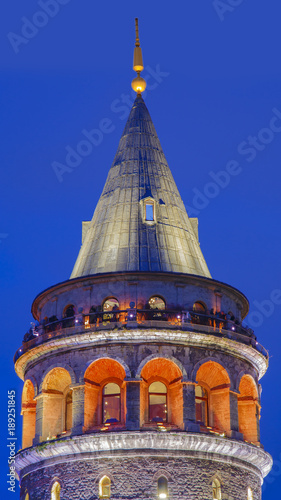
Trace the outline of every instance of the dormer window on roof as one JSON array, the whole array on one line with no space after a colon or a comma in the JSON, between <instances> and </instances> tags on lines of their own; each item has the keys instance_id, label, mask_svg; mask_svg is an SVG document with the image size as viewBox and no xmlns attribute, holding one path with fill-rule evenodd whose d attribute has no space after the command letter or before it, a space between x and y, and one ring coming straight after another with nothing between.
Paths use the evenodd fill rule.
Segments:
<instances>
[{"instance_id":1,"label":"dormer window on roof","mask_svg":"<svg viewBox=\"0 0 281 500\"><path fill-rule=\"evenodd\" d=\"M153 203L148 203L148 201L145 205L145 215L146 221L154 221L154 207Z\"/></svg>"},{"instance_id":2,"label":"dormer window on roof","mask_svg":"<svg viewBox=\"0 0 281 500\"><path fill-rule=\"evenodd\" d=\"M149 224L154 224L156 221L156 205L155 201L152 197L148 196L148 197L142 199L141 201L142 219L144 223Z\"/></svg>"}]
</instances>

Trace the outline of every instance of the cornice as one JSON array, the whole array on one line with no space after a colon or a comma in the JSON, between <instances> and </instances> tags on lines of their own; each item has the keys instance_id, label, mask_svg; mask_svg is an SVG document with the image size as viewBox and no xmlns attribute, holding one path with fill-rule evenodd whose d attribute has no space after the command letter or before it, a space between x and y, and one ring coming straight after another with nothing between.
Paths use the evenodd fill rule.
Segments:
<instances>
[{"instance_id":1,"label":"cornice","mask_svg":"<svg viewBox=\"0 0 281 500\"><path fill-rule=\"evenodd\" d=\"M61 440L43 443L38 446L19 452L16 457L16 470L20 477L33 471L47 467L72 461L93 460L101 456L110 458L118 456L127 458L131 451L134 457L139 454L145 454L149 456L160 456L162 452L169 456L182 456L214 461L234 466L242 467L247 470L254 470L262 478L268 474L272 466L272 459L270 455L260 448L243 442L226 438L186 432L173 433L151 432L123 432L105 434L91 434L72 437Z\"/></svg>"}]
</instances>

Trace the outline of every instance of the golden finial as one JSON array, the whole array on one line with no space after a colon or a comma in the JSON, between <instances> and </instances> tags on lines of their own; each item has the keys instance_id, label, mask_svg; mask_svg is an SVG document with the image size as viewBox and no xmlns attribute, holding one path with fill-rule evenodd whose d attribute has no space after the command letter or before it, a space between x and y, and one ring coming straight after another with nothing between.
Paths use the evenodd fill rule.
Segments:
<instances>
[{"instance_id":1,"label":"golden finial","mask_svg":"<svg viewBox=\"0 0 281 500\"><path fill-rule=\"evenodd\" d=\"M144 69L142 55L139 38L138 22L138 18L135 18L135 24L136 38L134 52L133 68L136 73L137 73L137 77L133 79L132 84L131 84L134 91L138 93L140 93L144 91L146 87L146 83L144 79L140 76L141 71Z\"/></svg>"}]
</instances>

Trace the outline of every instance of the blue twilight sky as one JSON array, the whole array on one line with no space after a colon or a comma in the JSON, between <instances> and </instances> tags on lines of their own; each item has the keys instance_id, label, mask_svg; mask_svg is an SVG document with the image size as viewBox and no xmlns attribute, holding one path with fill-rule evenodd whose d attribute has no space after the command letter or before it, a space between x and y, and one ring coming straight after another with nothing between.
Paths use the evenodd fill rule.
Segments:
<instances>
[{"instance_id":1,"label":"blue twilight sky","mask_svg":"<svg viewBox=\"0 0 281 500\"><path fill-rule=\"evenodd\" d=\"M281 358L280 323L281 305L277 290L281 290L280 182L281 130L280 0L203 0L164 2L142 0L139 5L127 0L119 2L94 2L90 0L57 0L49 14L42 14L42 7L48 0L11 0L3 5L0 20L1 48L0 63L1 95L1 207L0 242L1 270L1 362L4 382L1 386L2 472L1 498L15 498L6 488L7 458L6 438L7 434L7 390L16 389L18 408L22 384L13 372L13 356L32 320L30 309L33 298L45 288L69 277L79 250L81 238L81 221L90 219L101 192L118 144L133 97L130 88L134 39L134 17L139 16L141 42L146 74L150 88L144 96L169 164L189 213L199 217L199 232L202 250L213 277L233 285L245 293L252 306L248 323L254 328L259 340L270 352L270 367L263 379L261 433L263 446L273 455L275 466L265 483L263 500L280 499L281 477L281 400L280 396ZM73 168L66 165L67 148L75 148L84 137L82 130L98 129L99 144ZM54 161L64 164L69 171L60 166L60 174L53 169ZM20 439L21 416L17 415L17 434Z\"/></svg>"}]
</instances>

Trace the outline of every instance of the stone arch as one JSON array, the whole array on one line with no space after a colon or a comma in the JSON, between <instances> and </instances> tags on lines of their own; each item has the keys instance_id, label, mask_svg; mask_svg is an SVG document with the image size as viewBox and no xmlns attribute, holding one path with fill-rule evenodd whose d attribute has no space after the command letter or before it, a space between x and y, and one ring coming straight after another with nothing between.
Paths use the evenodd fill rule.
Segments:
<instances>
[{"instance_id":1,"label":"stone arch","mask_svg":"<svg viewBox=\"0 0 281 500\"><path fill-rule=\"evenodd\" d=\"M88 366L84 373L85 393L84 416L84 430L89 431L97 426L102 425L105 419L115 418L119 424L125 424L125 389L124 380L126 377L124 366L115 359L104 356L93 361ZM120 387L120 392L112 399L106 399L105 403L109 406L103 408L104 396L104 387L109 384ZM112 417L109 415L111 402L112 404ZM114 411L115 405L119 405L119 410ZM119 415L117 419L115 413Z\"/></svg>"},{"instance_id":2,"label":"stone arch","mask_svg":"<svg viewBox=\"0 0 281 500\"><path fill-rule=\"evenodd\" d=\"M64 315L67 313L68 308L73 308L74 314L77 310L77 309L76 305L72 302L68 302L64 305L66 306L63 306L62 311L62 317L64 318L69 317Z\"/></svg>"},{"instance_id":3,"label":"stone arch","mask_svg":"<svg viewBox=\"0 0 281 500\"><path fill-rule=\"evenodd\" d=\"M111 471L107 469L102 469L97 476L94 482L96 483L94 484L98 484L101 478L105 476L109 477L111 484L114 484L114 478Z\"/></svg>"},{"instance_id":4,"label":"stone arch","mask_svg":"<svg viewBox=\"0 0 281 500\"><path fill-rule=\"evenodd\" d=\"M219 363L216 361L210 360L201 363L196 373L196 383L205 390L207 397L207 420L206 425L220 432L225 432L230 434L231 430L230 417L230 398L229 394L230 386L230 378L225 368Z\"/></svg>"},{"instance_id":5,"label":"stone arch","mask_svg":"<svg viewBox=\"0 0 281 500\"><path fill-rule=\"evenodd\" d=\"M131 371L129 367L122 358L118 357L119 356L114 357L106 355L97 355L89 360L84 366L84 367L81 371L79 377L79 383L82 384L84 383L84 377L85 373L91 364L92 364L98 360L103 359L109 359L118 362L124 369L126 378L131 378Z\"/></svg>"},{"instance_id":6,"label":"stone arch","mask_svg":"<svg viewBox=\"0 0 281 500\"><path fill-rule=\"evenodd\" d=\"M42 384L43 406L42 440L56 438L66 431L66 411L67 397L72 382L70 374L64 367L56 366L48 371L43 380Z\"/></svg>"},{"instance_id":7,"label":"stone arch","mask_svg":"<svg viewBox=\"0 0 281 500\"><path fill-rule=\"evenodd\" d=\"M63 479L58 477L59 476L53 476L51 482L50 480L49 486L47 492L48 496L47 498L51 500L53 500L52 494L52 490L53 490L55 484L58 483L60 486L60 493L63 488L64 490L64 484ZM60 500L60 496L57 498ZM56 500L57 500L55 496L54 498Z\"/></svg>"},{"instance_id":8,"label":"stone arch","mask_svg":"<svg viewBox=\"0 0 281 500\"><path fill-rule=\"evenodd\" d=\"M65 487L64 481L61 477L54 475L51 480L47 489L48 498L50 498L52 488L54 483L57 482L60 484L61 488L61 489Z\"/></svg>"},{"instance_id":9,"label":"stone arch","mask_svg":"<svg viewBox=\"0 0 281 500\"><path fill-rule=\"evenodd\" d=\"M159 358L167 359L171 361L178 366L178 367L182 373L183 379L187 378L187 374L186 370L180 361L176 358L172 356L155 354L152 354L143 359L139 365L136 371L136 378L139 379L141 378L141 373L144 366L151 360Z\"/></svg>"},{"instance_id":10,"label":"stone arch","mask_svg":"<svg viewBox=\"0 0 281 500\"><path fill-rule=\"evenodd\" d=\"M166 477L168 481L172 482L174 481L172 476L166 469L162 468L160 468L153 476L153 482L158 480L160 478L158 477L164 476Z\"/></svg>"},{"instance_id":11,"label":"stone arch","mask_svg":"<svg viewBox=\"0 0 281 500\"><path fill-rule=\"evenodd\" d=\"M71 366L65 363L64 363L58 362L60 363L54 363L48 366L48 368L43 372L41 376L41 380L39 390L40 393L42 393L43 385L45 379L48 374L55 368L62 368L66 370L69 374L71 378L71 384L75 384L76 382L76 375L74 371Z\"/></svg>"},{"instance_id":12,"label":"stone arch","mask_svg":"<svg viewBox=\"0 0 281 500\"><path fill-rule=\"evenodd\" d=\"M22 432L22 449L32 446L35 436L36 416L36 408L35 391L33 383L30 379L26 379L23 387L22 396L22 400L21 413L23 417Z\"/></svg>"},{"instance_id":13,"label":"stone arch","mask_svg":"<svg viewBox=\"0 0 281 500\"><path fill-rule=\"evenodd\" d=\"M244 370L243 370L241 371L240 371L236 378L234 386L236 392L240 392L239 389L240 383L243 376L248 375L251 377L256 387L258 395L259 395L259 393L258 382L257 382L252 374Z\"/></svg>"},{"instance_id":14,"label":"stone arch","mask_svg":"<svg viewBox=\"0 0 281 500\"><path fill-rule=\"evenodd\" d=\"M226 367L224 362L222 360L212 356L207 356L209 357L203 358L195 364L192 370L190 375L190 379L191 381L196 383L196 378L198 370L201 366L207 362L211 361L218 364L224 369L227 374L228 378L229 378L230 388L231 391L235 391L235 386L232 375L230 373L228 367Z\"/></svg>"},{"instance_id":15,"label":"stone arch","mask_svg":"<svg viewBox=\"0 0 281 500\"><path fill-rule=\"evenodd\" d=\"M192 305L192 311L195 312L196 312L196 308L195 310L197 304L201 306L202 306L202 313L205 312L205 314L208 310L208 308L206 304L203 300L200 299L202 298L199 298L195 300ZM197 312L199 312L198 310Z\"/></svg>"},{"instance_id":16,"label":"stone arch","mask_svg":"<svg viewBox=\"0 0 281 500\"><path fill-rule=\"evenodd\" d=\"M183 428L183 395L182 382L183 374L177 363L168 357L156 356L146 358L146 363L141 363L142 368L140 374L141 381L140 388L140 426L155 425L162 422L172 424L179 428ZM150 393L151 384L166 387L165 395L161 388Z\"/></svg>"},{"instance_id":17,"label":"stone arch","mask_svg":"<svg viewBox=\"0 0 281 500\"><path fill-rule=\"evenodd\" d=\"M239 387L238 404L238 412L239 430L243 435L245 440L257 444L259 443L259 421L260 411L258 391L255 380L252 376L248 374L244 374L240 379Z\"/></svg>"},{"instance_id":18,"label":"stone arch","mask_svg":"<svg viewBox=\"0 0 281 500\"><path fill-rule=\"evenodd\" d=\"M30 380L32 383L33 384L35 397L38 395L38 384L36 378L32 375L28 375L25 379L25 381Z\"/></svg>"}]
</instances>

